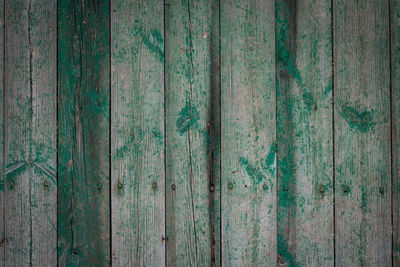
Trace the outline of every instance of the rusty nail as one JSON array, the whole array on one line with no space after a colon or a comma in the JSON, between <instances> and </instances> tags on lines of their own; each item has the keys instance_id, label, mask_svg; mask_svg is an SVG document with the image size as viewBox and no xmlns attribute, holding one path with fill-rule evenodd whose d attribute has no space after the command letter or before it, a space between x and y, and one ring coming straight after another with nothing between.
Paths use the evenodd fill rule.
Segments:
<instances>
[{"instance_id":1,"label":"rusty nail","mask_svg":"<svg viewBox=\"0 0 400 267\"><path fill-rule=\"evenodd\" d=\"M215 186L213 185L211 185L210 188L210 192L213 192L215 190Z\"/></svg>"},{"instance_id":2,"label":"rusty nail","mask_svg":"<svg viewBox=\"0 0 400 267\"><path fill-rule=\"evenodd\" d=\"M121 189L122 189L123 185L121 182L118 182L118 188Z\"/></svg>"},{"instance_id":3,"label":"rusty nail","mask_svg":"<svg viewBox=\"0 0 400 267\"><path fill-rule=\"evenodd\" d=\"M319 189L320 193L324 193L325 189L325 186L321 185L320 185Z\"/></svg>"},{"instance_id":4,"label":"rusty nail","mask_svg":"<svg viewBox=\"0 0 400 267\"><path fill-rule=\"evenodd\" d=\"M228 189L233 189L233 184L234 183L230 182L228 184Z\"/></svg>"},{"instance_id":5,"label":"rusty nail","mask_svg":"<svg viewBox=\"0 0 400 267\"><path fill-rule=\"evenodd\" d=\"M347 193L349 189L347 185L345 186L343 186L343 192L346 193Z\"/></svg>"},{"instance_id":6,"label":"rusty nail","mask_svg":"<svg viewBox=\"0 0 400 267\"><path fill-rule=\"evenodd\" d=\"M262 187L264 189L262 190L267 190L268 188L267 184L264 183Z\"/></svg>"},{"instance_id":7,"label":"rusty nail","mask_svg":"<svg viewBox=\"0 0 400 267\"><path fill-rule=\"evenodd\" d=\"M47 178L44 182L44 186L47 187L49 186L49 181Z\"/></svg>"},{"instance_id":8,"label":"rusty nail","mask_svg":"<svg viewBox=\"0 0 400 267\"><path fill-rule=\"evenodd\" d=\"M153 182L152 184L152 188L155 190L156 190L158 186L157 182Z\"/></svg>"},{"instance_id":9,"label":"rusty nail","mask_svg":"<svg viewBox=\"0 0 400 267\"><path fill-rule=\"evenodd\" d=\"M176 188L176 186L177 185L173 184L172 183L171 188L174 192Z\"/></svg>"},{"instance_id":10,"label":"rusty nail","mask_svg":"<svg viewBox=\"0 0 400 267\"><path fill-rule=\"evenodd\" d=\"M379 191L383 196L384 192L384 188L383 187L379 187Z\"/></svg>"}]
</instances>

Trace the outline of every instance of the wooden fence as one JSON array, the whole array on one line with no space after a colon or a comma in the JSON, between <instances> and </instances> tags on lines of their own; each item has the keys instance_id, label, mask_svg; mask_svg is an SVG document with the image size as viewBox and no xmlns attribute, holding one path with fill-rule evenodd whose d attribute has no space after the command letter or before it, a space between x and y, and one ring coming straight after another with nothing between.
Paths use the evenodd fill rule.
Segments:
<instances>
[{"instance_id":1,"label":"wooden fence","mask_svg":"<svg viewBox=\"0 0 400 267\"><path fill-rule=\"evenodd\" d=\"M0 122L3 129L0 133L0 265L7 266L347 266L400 266L400 56L400 0L61 0L0 0Z\"/></svg>"}]
</instances>

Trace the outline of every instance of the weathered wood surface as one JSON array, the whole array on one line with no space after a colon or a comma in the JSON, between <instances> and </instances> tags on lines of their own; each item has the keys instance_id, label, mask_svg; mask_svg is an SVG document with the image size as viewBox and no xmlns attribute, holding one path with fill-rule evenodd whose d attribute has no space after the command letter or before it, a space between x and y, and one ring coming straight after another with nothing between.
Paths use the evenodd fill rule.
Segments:
<instances>
[{"instance_id":1,"label":"weathered wood surface","mask_svg":"<svg viewBox=\"0 0 400 267\"><path fill-rule=\"evenodd\" d=\"M276 236L277 232L276 221L276 134L275 55L275 27L274 0L263 1L253 0L245 1L234 0L221 2L221 163L221 182L222 266L271 266L276 264L277 252Z\"/></svg>"},{"instance_id":2,"label":"weathered wood surface","mask_svg":"<svg viewBox=\"0 0 400 267\"><path fill-rule=\"evenodd\" d=\"M297 0L198 0L135 1L123 0L0 0L0 175L0 265L13 266L295 266L400 266L400 147L399 143L400 93L400 0Z\"/></svg>"},{"instance_id":3,"label":"weathered wood surface","mask_svg":"<svg viewBox=\"0 0 400 267\"><path fill-rule=\"evenodd\" d=\"M219 154L219 134L218 115L219 83L217 66L218 62L218 18L219 14L218 4L211 0L191 1L169 0L166 4L166 27L165 59L166 95L165 101L166 111L166 193L166 201L167 266L211 266L217 263L219 255L219 225L215 225L216 220L215 213L219 208L215 209L219 204L219 167L215 164L218 160Z\"/></svg>"},{"instance_id":4,"label":"weathered wood surface","mask_svg":"<svg viewBox=\"0 0 400 267\"><path fill-rule=\"evenodd\" d=\"M390 31L391 63L391 104L392 110L391 114L392 132L392 180L393 182L392 189L393 233L393 240L392 238L393 245L392 250L393 248L393 266L400 266L400 138L400 62L400 0L390 0L390 25L391 33Z\"/></svg>"},{"instance_id":5,"label":"weathered wood surface","mask_svg":"<svg viewBox=\"0 0 400 267\"><path fill-rule=\"evenodd\" d=\"M332 65L330 1L303 0L299 1L278 0L276 4L276 35L277 95L277 136L278 158L277 162L278 196L278 219L277 223L278 231L278 266L334 266L334 252L333 181L332 102L332 84L331 75Z\"/></svg>"},{"instance_id":6,"label":"weathered wood surface","mask_svg":"<svg viewBox=\"0 0 400 267\"><path fill-rule=\"evenodd\" d=\"M164 125L164 46L163 1L144 1L112 0L112 7L112 118L112 182L111 186L112 202L112 265L117 266L165 266L165 192L164 141L165 136Z\"/></svg>"},{"instance_id":7,"label":"weathered wood surface","mask_svg":"<svg viewBox=\"0 0 400 267\"><path fill-rule=\"evenodd\" d=\"M110 176L109 172L110 140L109 116L110 110L110 49L109 45L110 31L109 19L110 7L109 1L64 0L58 2L58 159L58 264L62 266L106 266L110 264Z\"/></svg>"},{"instance_id":8,"label":"weathered wood surface","mask_svg":"<svg viewBox=\"0 0 400 267\"><path fill-rule=\"evenodd\" d=\"M4 166L4 117L4 58L5 47L4 32L5 23L4 12L4 1L0 1L0 129L3 129L3 130L0 130L0 264L3 264L5 261L5 246L7 242L5 235L5 195L4 190L5 192Z\"/></svg>"},{"instance_id":9,"label":"weathered wood surface","mask_svg":"<svg viewBox=\"0 0 400 267\"><path fill-rule=\"evenodd\" d=\"M4 160L5 224L5 239L2 243L5 247L5 266L53 266L57 263L56 242L56 198L57 194L56 177L56 1L31 0L33 1L7 0L5 4L5 27L6 31L5 35L4 112L4 131L5 135Z\"/></svg>"},{"instance_id":10,"label":"weathered wood surface","mask_svg":"<svg viewBox=\"0 0 400 267\"><path fill-rule=\"evenodd\" d=\"M391 177L390 134L389 43L389 12L388 1L380 1L334 0L333 5L334 26L333 30L334 64L334 92L335 174L335 228L336 266L390 266L392 262L391 217Z\"/></svg>"}]
</instances>

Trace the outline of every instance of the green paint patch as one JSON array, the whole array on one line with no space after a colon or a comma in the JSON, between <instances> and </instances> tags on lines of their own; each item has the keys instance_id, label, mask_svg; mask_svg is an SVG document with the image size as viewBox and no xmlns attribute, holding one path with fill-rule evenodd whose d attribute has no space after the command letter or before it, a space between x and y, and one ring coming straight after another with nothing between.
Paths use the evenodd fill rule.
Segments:
<instances>
[{"instance_id":1,"label":"green paint patch","mask_svg":"<svg viewBox=\"0 0 400 267\"><path fill-rule=\"evenodd\" d=\"M273 165L275 161L275 156L277 151L277 147L276 143L273 143L270 148L269 153L268 153L264 162L264 169L268 171L272 174L275 172L275 166L273 166Z\"/></svg>"},{"instance_id":2,"label":"green paint patch","mask_svg":"<svg viewBox=\"0 0 400 267\"><path fill-rule=\"evenodd\" d=\"M288 48L286 44L287 36L287 32L289 32L289 24L288 19L284 16L280 15L280 9L279 4L277 4L276 21L278 26L277 31L276 46L278 61L286 70L288 74L296 80L296 82L302 91L302 98L304 103L309 110L316 109L316 104L314 99L311 94L306 87L302 77L300 71L297 67L295 61L295 55Z\"/></svg>"},{"instance_id":3,"label":"green paint patch","mask_svg":"<svg viewBox=\"0 0 400 267\"><path fill-rule=\"evenodd\" d=\"M358 111L349 104L345 104L342 108L342 112L341 113L342 117L346 120L351 128L354 128L364 133L373 128L374 127L373 116L373 112L371 111L366 111L360 112Z\"/></svg>"},{"instance_id":4,"label":"green paint patch","mask_svg":"<svg viewBox=\"0 0 400 267\"><path fill-rule=\"evenodd\" d=\"M180 111L176 124L178 132L182 135L189 130L192 126L198 127L198 122L200 118L200 114L196 109L196 108L192 106L187 103L184 108Z\"/></svg>"},{"instance_id":5,"label":"green paint patch","mask_svg":"<svg viewBox=\"0 0 400 267\"><path fill-rule=\"evenodd\" d=\"M332 90L333 88L332 83L332 79L330 79L328 84L324 91L324 95L328 95Z\"/></svg>"},{"instance_id":6,"label":"green paint patch","mask_svg":"<svg viewBox=\"0 0 400 267\"><path fill-rule=\"evenodd\" d=\"M0 192L4 191L4 180L0 180Z\"/></svg>"},{"instance_id":7,"label":"green paint patch","mask_svg":"<svg viewBox=\"0 0 400 267\"><path fill-rule=\"evenodd\" d=\"M162 62L164 58L164 44L163 35L156 29L147 30L138 20L135 20L135 23L133 27L133 35L136 36L140 36L141 39L143 43L149 50L151 52L155 54L159 57L160 62Z\"/></svg>"},{"instance_id":8,"label":"green paint patch","mask_svg":"<svg viewBox=\"0 0 400 267\"><path fill-rule=\"evenodd\" d=\"M314 99L311 94L311 93L306 90L304 90L302 96L304 104L306 105L308 109L312 109L314 108L315 110L316 105Z\"/></svg>"},{"instance_id":9,"label":"green paint patch","mask_svg":"<svg viewBox=\"0 0 400 267\"><path fill-rule=\"evenodd\" d=\"M240 157L239 162L249 176L250 177L252 178L254 182L259 183L263 180L264 176L264 175L261 170L249 163L249 162L246 158L242 157Z\"/></svg>"}]
</instances>

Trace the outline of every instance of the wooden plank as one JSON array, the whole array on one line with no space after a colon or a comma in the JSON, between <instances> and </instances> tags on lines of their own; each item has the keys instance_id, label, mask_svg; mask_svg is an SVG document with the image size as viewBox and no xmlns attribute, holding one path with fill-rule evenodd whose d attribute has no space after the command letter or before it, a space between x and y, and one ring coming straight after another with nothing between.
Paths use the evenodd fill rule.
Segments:
<instances>
[{"instance_id":1,"label":"wooden plank","mask_svg":"<svg viewBox=\"0 0 400 267\"><path fill-rule=\"evenodd\" d=\"M399 141L400 135L400 0L390 0L390 26L391 30L390 34L391 50L391 102L392 111L391 113L392 127L392 178L393 183L392 188L393 233L393 266L400 266L400 139Z\"/></svg>"},{"instance_id":2,"label":"wooden plank","mask_svg":"<svg viewBox=\"0 0 400 267\"><path fill-rule=\"evenodd\" d=\"M165 202L164 131L164 44L163 1L146 1L112 0L112 7L112 151L112 266L165 266Z\"/></svg>"},{"instance_id":3,"label":"wooden plank","mask_svg":"<svg viewBox=\"0 0 400 267\"><path fill-rule=\"evenodd\" d=\"M391 195L390 130L389 48L388 1L370 0L363 1L351 0L335 0L333 4L334 32L334 85L335 181L335 200L336 266L390 266L392 262L391 255Z\"/></svg>"},{"instance_id":4,"label":"wooden plank","mask_svg":"<svg viewBox=\"0 0 400 267\"><path fill-rule=\"evenodd\" d=\"M58 263L62 266L105 266L110 264L110 176L109 172L110 142L109 114L110 110L110 39L109 21L110 5L109 1L64 0L58 2L58 78L59 82L58 95L58 166L59 170L58 203Z\"/></svg>"},{"instance_id":5,"label":"wooden plank","mask_svg":"<svg viewBox=\"0 0 400 267\"><path fill-rule=\"evenodd\" d=\"M331 17L331 0L303 0L299 1L280 0L276 1L276 17L277 111L277 141L279 150L277 163L278 191L278 266L333 266L334 262L333 185L332 98L332 71L331 64L332 60Z\"/></svg>"},{"instance_id":6,"label":"wooden plank","mask_svg":"<svg viewBox=\"0 0 400 267\"><path fill-rule=\"evenodd\" d=\"M7 0L5 4L6 14L5 26L6 30L5 49L5 122L5 152L4 156L5 174L5 234L6 241L5 254L5 266L21 266L25 265L40 266L53 266L57 264L56 207L57 188L56 183L56 1L34 0L29 1L15 0L11 1Z\"/></svg>"},{"instance_id":7,"label":"wooden plank","mask_svg":"<svg viewBox=\"0 0 400 267\"><path fill-rule=\"evenodd\" d=\"M218 31L219 3L211 0L194 1L186 0L169 0L166 6L166 58L165 62L166 82L166 169L167 193L166 197L167 233L167 265L174 266L215 266L219 261L219 227L218 223L219 189L219 102L219 80L218 71L219 50Z\"/></svg>"},{"instance_id":8,"label":"wooden plank","mask_svg":"<svg viewBox=\"0 0 400 267\"><path fill-rule=\"evenodd\" d=\"M231 266L271 266L276 265L277 254L276 177L276 127L275 60L275 11L274 1L248 0L232 0L221 3L221 135L221 145L222 171L221 175L222 205L221 211L222 237L222 265Z\"/></svg>"},{"instance_id":9,"label":"wooden plank","mask_svg":"<svg viewBox=\"0 0 400 267\"><path fill-rule=\"evenodd\" d=\"M4 59L4 51L5 47L4 32L5 21L4 14L5 16L4 8L5 0L0 1L0 125L2 130L0 130L0 264L4 264L5 260L5 247L6 243L5 230L5 212L4 183L5 179L4 178L4 120Z\"/></svg>"}]
</instances>

